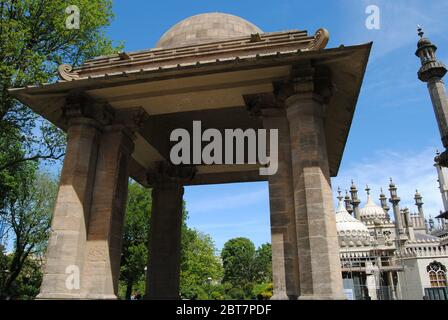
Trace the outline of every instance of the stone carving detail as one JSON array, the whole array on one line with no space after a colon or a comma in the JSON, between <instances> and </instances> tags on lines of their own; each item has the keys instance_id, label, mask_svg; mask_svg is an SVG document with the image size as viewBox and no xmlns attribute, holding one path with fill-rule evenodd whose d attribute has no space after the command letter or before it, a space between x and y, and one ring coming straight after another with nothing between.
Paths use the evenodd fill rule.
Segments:
<instances>
[{"instance_id":1,"label":"stone carving detail","mask_svg":"<svg viewBox=\"0 0 448 320\"><path fill-rule=\"evenodd\" d=\"M104 102L98 102L83 94L74 94L67 97L66 105L63 108L63 115L67 120L81 117L90 118L98 122L98 124L105 125L111 125L114 119L115 113L112 107L108 104Z\"/></svg>"},{"instance_id":2,"label":"stone carving detail","mask_svg":"<svg viewBox=\"0 0 448 320\"><path fill-rule=\"evenodd\" d=\"M79 74L76 72L72 72L73 69L71 65L65 64L61 64L58 68L58 73L61 79L68 81L71 81L76 79L79 78Z\"/></svg>"},{"instance_id":3,"label":"stone carving detail","mask_svg":"<svg viewBox=\"0 0 448 320\"><path fill-rule=\"evenodd\" d=\"M329 41L329 31L324 28L322 28L317 30L314 36L314 40L308 45L306 49L309 50L317 50L324 49L327 45Z\"/></svg>"},{"instance_id":4,"label":"stone carving detail","mask_svg":"<svg viewBox=\"0 0 448 320\"><path fill-rule=\"evenodd\" d=\"M191 166L176 166L163 162L159 162L156 168L148 173L148 182L151 184L156 184L160 186L167 186L184 182L189 181L194 178L197 171L195 167Z\"/></svg>"}]
</instances>

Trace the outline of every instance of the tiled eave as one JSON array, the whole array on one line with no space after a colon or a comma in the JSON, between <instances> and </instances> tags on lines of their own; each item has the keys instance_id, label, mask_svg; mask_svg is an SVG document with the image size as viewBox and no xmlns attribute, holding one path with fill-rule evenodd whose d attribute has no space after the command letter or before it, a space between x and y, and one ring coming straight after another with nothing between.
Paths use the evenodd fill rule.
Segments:
<instances>
[{"instance_id":1,"label":"tiled eave","mask_svg":"<svg viewBox=\"0 0 448 320\"><path fill-rule=\"evenodd\" d=\"M293 46L298 49L309 50L315 48L316 36L308 36L306 31L288 31L262 34L255 38L249 36L233 39L192 46L187 46L169 49L154 49L113 55L87 60L82 66L73 69L73 72L79 73L80 76L100 72L100 70L121 68L134 69L142 65L153 64L168 64L192 59L197 61L204 60L211 56L231 57L258 52L278 50Z\"/></svg>"},{"instance_id":2,"label":"tiled eave","mask_svg":"<svg viewBox=\"0 0 448 320\"><path fill-rule=\"evenodd\" d=\"M44 93L42 90L51 89L52 92L62 90L83 87L90 89L90 85L97 82L97 80L105 80L109 82L125 82L140 78L144 79L149 78L154 75L161 76L172 72L179 73L183 71L188 74L199 72L205 68L212 68L217 70L229 67L233 65L239 68L252 67L263 62L277 64L285 64L293 62L299 59L315 59L336 58L357 49L364 49L367 45L370 49L371 44L360 45L347 47L341 46L337 48L328 49L324 49L317 51L311 51L299 49L295 50L278 51L265 53L260 53L216 59L197 60L197 61L174 64L159 65L138 69L133 69L124 71L99 73L100 74L82 76L68 80L57 80L56 82L39 84L16 88L7 89L12 96L19 98L18 93L26 91L29 95Z\"/></svg>"}]
</instances>

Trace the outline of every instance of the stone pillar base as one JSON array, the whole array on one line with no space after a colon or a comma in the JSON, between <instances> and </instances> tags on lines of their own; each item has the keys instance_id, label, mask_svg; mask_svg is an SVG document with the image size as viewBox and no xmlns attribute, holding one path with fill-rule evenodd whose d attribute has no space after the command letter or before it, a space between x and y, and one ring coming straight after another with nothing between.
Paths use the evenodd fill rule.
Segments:
<instances>
[{"instance_id":1,"label":"stone pillar base","mask_svg":"<svg viewBox=\"0 0 448 320\"><path fill-rule=\"evenodd\" d=\"M155 296L147 296L146 295L145 300L181 300L181 297L179 296L171 296L167 297Z\"/></svg>"},{"instance_id":2,"label":"stone pillar base","mask_svg":"<svg viewBox=\"0 0 448 320\"><path fill-rule=\"evenodd\" d=\"M270 300L293 300L285 293L287 292L279 292L281 293L276 293L272 296Z\"/></svg>"},{"instance_id":3,"label":"stone pillar base","mask_svg":"<svg viewBox=\"0 0 448 320\"><path fill-rule=\"evenodd\" d=\"M79 294L65 294L55 293L43 294L41 293L36 296L35 300L81 300Z\"/></svg>"},{"instance_id":4,"label":"stone pillar base","mask_svg":"<svg viewBox=\"0 0 448 320\"><path fill-rule=\"evenodd\" d=\"M118 298L116 295L104 294L89 294L84 298L82 299L93 300L118 300Z\"/></svg>"},{"instance_id":5,"label":"stone pillar base","mask_svg":"<svg viewBox=\"0 0 448 320\"><path fill-rule=\"evenodd\" d=\"M297 300L347 300L347 299L344 295L338 296L319 295L300 295Z\"/></svg>"}]
</instances>

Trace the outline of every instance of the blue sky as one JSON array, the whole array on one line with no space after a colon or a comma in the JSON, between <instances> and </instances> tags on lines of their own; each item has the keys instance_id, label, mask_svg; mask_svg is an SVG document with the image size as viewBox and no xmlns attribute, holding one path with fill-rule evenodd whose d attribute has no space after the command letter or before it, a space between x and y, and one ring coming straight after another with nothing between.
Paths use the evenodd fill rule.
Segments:
<instances>
[{"instance_id":1,"label":"blue sky","mask_svg":"<svg viewBox=\"0 0 448 320\"><path fill-rule=\"evenodd\" d=\"M238 15L252 22L266 32L294 29L306 29L311 34L322 26L330 31L331 39L328 47L335 47L341 44L352 45L373 41L374 46L338 178L333 179L333 187L347 188L352 177L362 190L367 182L371 185L373 194L377 197L380 186L387 187L389 177L393 177L398 185L403 205L408 205L413 211L412 198L416 188L423 194L427 214L436 214L442 207L432 160L436 149L441 147L438 130L425 84L418 81L416 75L420 63L414 55L417 40L416 25L422 24L427 34L439 47L438 57L448 63L448 37L446 32L448 25L448 2L444 0L421 1L403 0L389 1L385 0L371 1L353 0L331 1L308 1L198 0L166 0L162 1L116 0L114 4L115 20L107 30L107 34L115 41L124 41L126 51L130 51L151 48L166 30L179 21L194 14L217 11ZM186 189L185 198L190 216L189 225L213 236L219 250L229 238L241 236L250 238L257 245L270 241L268 192L266 183L190 187ZM365 12L367 5L377 5L380 9L380 30L369 30L364 26L367 16ZM361 198L365 201L365 194L361 190Z\"/></svg>"}]
</instances>

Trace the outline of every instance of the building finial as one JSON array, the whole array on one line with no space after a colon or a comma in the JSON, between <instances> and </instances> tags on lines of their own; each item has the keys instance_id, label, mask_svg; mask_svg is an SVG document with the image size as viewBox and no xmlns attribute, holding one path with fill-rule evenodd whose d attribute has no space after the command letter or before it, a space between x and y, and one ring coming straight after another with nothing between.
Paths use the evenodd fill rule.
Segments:
<instances>
[{"instance_id":1,"label":"building finial","mask_svg":"<svg viewBox=\"0 0 448 320\"><path fill-rule=\"evenodd\" d=\"M346 210L350 213L348 214L352 214L353 212L353 208L351 204L351 200L348 190L345 190L346 194L344 199Z\"/></svg>"},{"instance_id":2,"label":"building finial","mask_svg":"<svg viewBox=\"0 0 448 320\"><path fill-rule=\"evenodd\" d=\"M417 25L417 27L418 35L421 37L419 38L423 38L424 33L421 25Z\"/></svg>"},{"instance_id":3,"label":"building finial","mask_svg":"<svg viewBox=\"0 0 448 320\"><path fill-rule=\"evenodd\" d=\"M357 188L354 182L354 180L351 180L351 185L350 190L355 191L357 191Z\"/></svg>"},{"instance_id":4,"label":"building finial","mask_svg":"<svg viewBox=\"0 0 448 320\"><path fill-rule=\"evenodd\" d=\"M368 196L370 195L370 190L372 189L370 189L368 184L366 184L366 189L365 190Z\"/></svg>"},{"instance_id":5,"label":"building finial","mask_svg":"<svg viewBox=\"0 0 448 320\"><path fill-rule=\"evenodd\" d=\"M390 182L389 187L392 188L396 188L396 184L394 182L392 178L390 178Z\"/></svg>"},{"instance_id":6,"label":"building finial","mask_svg":"<svg viewBox=\"0 0 448 320\"><path fill-rule=\"evenodd\" d=\"M342 201L343 197L341 194L341 189L339 186L337 190L338 194L338 197L337 197L340 202Z\"/></svg>"}]
</instances>

